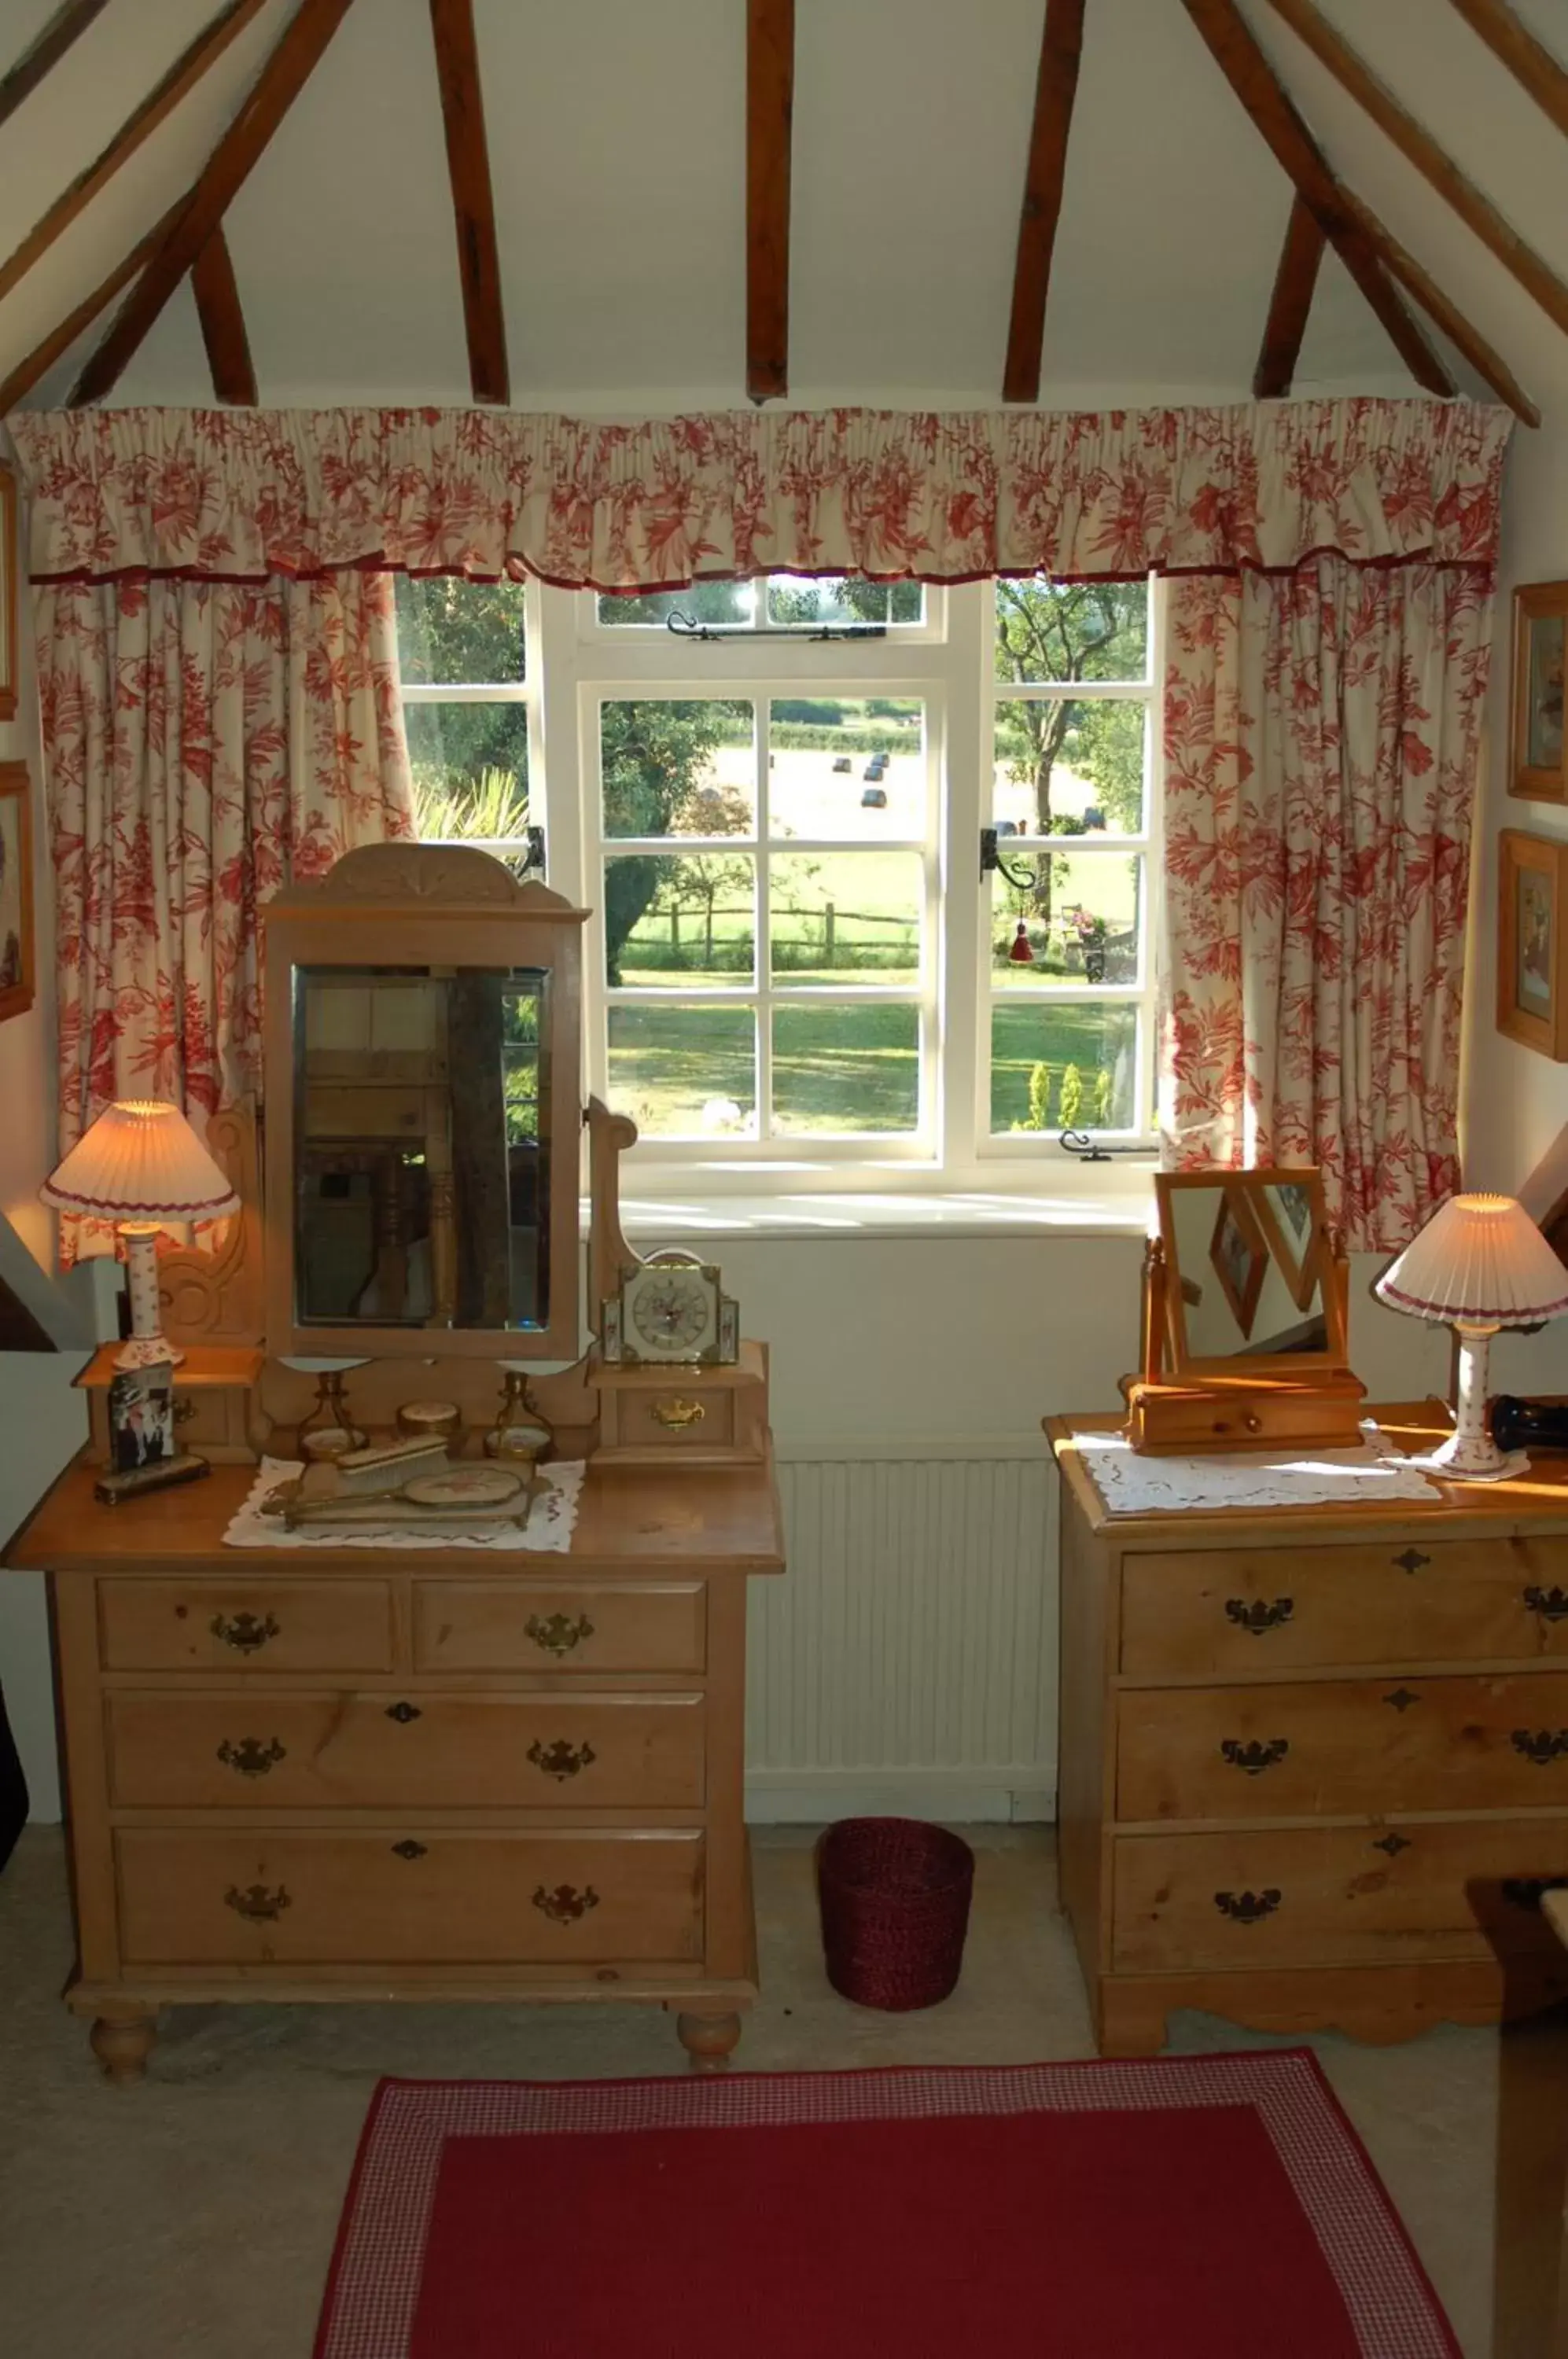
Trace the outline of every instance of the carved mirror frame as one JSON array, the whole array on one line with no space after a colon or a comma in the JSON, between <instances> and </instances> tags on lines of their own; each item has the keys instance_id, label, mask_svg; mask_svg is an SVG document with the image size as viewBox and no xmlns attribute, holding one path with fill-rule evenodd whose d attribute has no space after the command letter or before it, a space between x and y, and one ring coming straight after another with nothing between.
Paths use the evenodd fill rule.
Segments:
<instances>
[{"instance_id":1,"label":"carved mirror frame","mask_svg":"<svg viewBox=\"0 0 1568 2359\"><path fill-rule=\"evenodd\" d=\"M275 1356L474 1358L524 1362L575 1361L580 1354L579 1217L582 1118L581 1082L582 930L587 915L539 882L519 883L500 860L474 847L387 843L345 853L318 883L290 886L265 907L265 1193L267 1345ZM552 1100L549 1151L548 1324L526 1329L299 1322L296 1314L295 1053L294 978L297 969L330 967L538 967L550 973L547 1016Z\"/></svg>"}]
</instances>

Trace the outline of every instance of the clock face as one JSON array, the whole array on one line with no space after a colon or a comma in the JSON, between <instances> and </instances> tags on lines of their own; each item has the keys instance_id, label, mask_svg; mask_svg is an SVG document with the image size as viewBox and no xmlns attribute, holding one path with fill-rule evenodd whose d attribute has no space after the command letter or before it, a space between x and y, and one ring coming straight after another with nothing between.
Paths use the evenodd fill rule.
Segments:
<instances>
[{"instance_id":1,"label":"clock face","mask_svg":"<svg viewBox=\"0 0 1568 2359\"><path fill-rule=\"evenodd\" d=\"M657 1356L677 1358L698 1352L713 1338L715 1327L714 1288L696 1268L652 1268L626 1289L629 1323L645 1350Z\"/></svg>"}]
</instances>

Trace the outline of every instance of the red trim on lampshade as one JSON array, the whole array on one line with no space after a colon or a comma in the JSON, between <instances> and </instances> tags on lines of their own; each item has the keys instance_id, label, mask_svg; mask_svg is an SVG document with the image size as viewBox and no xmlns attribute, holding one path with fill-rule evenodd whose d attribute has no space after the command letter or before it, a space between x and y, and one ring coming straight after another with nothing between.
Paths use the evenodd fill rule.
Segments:
<instances>
[{"instance_id":1,"label":"red trim on lampshade","mask_svg":"<svg viewBox=\"0 0 1568 2359\"><path fill-rule=\"evenodd\" d=\"M1524 1310L1515 1307L1505 1309L1467 1306L1462 1310L1413 1296L1386 1280L1379 1280L1374 1290L1378 1298L1414 1314L1448 1322L1469 1321L1512 1326L1529 1326L1568 1312L1568 1294L1551 1303Z\"/></svg>"},{"instance_id":2,"label":"red trim on lampshade","mask_svg":"<svg viewBox=\"0 0 1568 2359\"><path fill-rule=\"evenodd\" d=\"M183 1204L176 1211L165 1205L124 1201L116 1204L112 1212L106 1212L99 1200L58 1188L50 1181L39 1191L43 1201L54 1208L88 1216L129 1221L140 1218L160 1222L192 1220L224 1216L238 1208L239 1199L232 1190L218 1197L204 1201Z\"/></svg>"}]
</instances>

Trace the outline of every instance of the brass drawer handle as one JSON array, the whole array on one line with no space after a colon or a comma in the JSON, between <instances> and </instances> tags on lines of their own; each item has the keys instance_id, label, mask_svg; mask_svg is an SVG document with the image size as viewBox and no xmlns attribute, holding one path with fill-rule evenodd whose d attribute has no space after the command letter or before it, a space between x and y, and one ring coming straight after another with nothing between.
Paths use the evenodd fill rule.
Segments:
<instances>
[{"instance_id":1,"label":"brass drawer handle","mask_svg":"<svg viewBox=\"0 0 1568 2359\"><path fill-rule=\"evenodd\" d=\"M1568 1594L1558 1585L1545 1591L1536 1584L1526 1585L1521 1593L1522 1601L1527 1609L1552 1623L1568 1618Z\"/></svg>"},{"instance_id":2,"label":"brass drawer handle","mask_svg":"<svg viewBox=\"0 0 1568 2359\"><path fill-rule=\"evenodd\" d=\"M421 1710L405 1700L401 1700L387 1708L385 1716L397 1723L407 1725L422 1716Z\"/></svg>"},{"instance_id":3,"label":"brass drawer handle","mask_svg":"<svg viewBox=\"0 0 1568 2359\"><path fill-rule=\"evenodd\" d=\"M286 1749L275 1736L267 1744L256 1737L245 1737L235 1742L225 1740L219 1745L216 1756L219 1761L246 1778L256 1778L267 1775L274 1766L287 1758Z\"/></svg>"},{"instance_id":4,"label":"brass drawer handle","mask_svg":"<svg viewBox=\"0 0 1568 2359\"><path fill-rule=\"evenodd\" d=\"M681 1431L693 1428L704 1420L706 1413L705 1405L700 1401L673 1397L655 1402L650 1410L652 1420L667 1430Z\"/></svg>"},{"instance_id":5,"label":"brass drawer handle","mask_svg":"<svg viewBox=\"0 0 1568 2359\"><path fill-rule=\"evenodd\" d=\"M225 1904L248 1921L255 1922L276 1920L292 1901L285 1887L280 1885L275 1893L257 1882L243 1890L231 1884L223 1897Z\"/></svg>"},{"instance_id":6,"label":"brass drawer handle","mask_svg":"<svg viewBox=\"0 0 1568 2359\"><path fill-rule=\"evenodd\" d=\"M554 1922L564 1925L576 1922L599 1905L599 1895L591 1885L580 1891L567 1884L562 1884L551 1890L540 1886L532 1896L532 1905Z\"/></svg>"},{"instance_id":7,"label":"brass drawer handle","mask_svg":"<svg viewBox=\"0 0 1568 2359\"><path fill-rule=\"evenodd\" d=\"M411 1838L407 1838L390 1846L394 1854L409 1861L427 1855L428 1846Z\"/></svg>"},{"instance_id":8,"label":"brass drawer handle","mask_svg":"<svg viewBox=\"0 0 1568 2359\"><path fill-rule=\"evenodd\" d=\"M556 1613L543 1619L531 1614L525 1625L525 1635L542 1650L561 1657L571 1652L583 1640L594 1635L594 1625L585 1614L574 1620L563 1614Z\"/></svg>"},{"instance_id":9,"label":"brass drawer handle","mask_svg":"<svg viewBox=\"0 0 1568 2359\"><path fill-rule=\"evenodd\" d=\"M1544 1767L1568 1754L1568 1729L1542 1731L1514 1730L1510 1740L1513 1749L1535 1766Z\"/></svg>"},{"instance_id":10,"label":"brass drawer handle","mask_svg":"<svg viewBox=\"0 0 1568 2359\"><path fill-rule=\"evenodd\" d=\"M537 1738L528 1749L527 1758L547 1775L561 1782L576 1776L597 1758L593 1749L587 1741L575 1749L566 1739L554 1740L548 1746Z\"/></svg>"},{"instance_id":11,"label":"brass drawer handle","mask_svg":"<svg viewBox=\"0 0 1568 2359\"><path fill-rule=\"evenodd\" d=\"M1395 1566L1410 1575L1431 1564L1432 1559L1411 1547L1391 1560Z\"/></svg>"},{"instance_id":12,"label":"brass drawer handle","mask_svg":"<svg viewBox=\"0 0 1568 2359\"><path fill-rule=\"evenodd\" d=\"M1249 1603L1243 1600L1234 1598L1226 1600L1225 1610L1228 1619L1251 1635L1260 1636L1290 1621L1293 1614L1293 1598L1276 1598L1271 1604L1258 1599Z\"/></svg>"},{"instance_id":13,"label":"brass drawer handle","mask_svg":"<svg viewBox=\"0 0 1568 2359\"><path fill-rule=\"evenodd\" d=\"M1375 1840L1373 1845L1393 1859L1402 1849L1410 1847L1411 1839L1403 1836L1395 1831L1390 1831L1382 1838Z\"/></svg>"},{"instance_id":14,"label":"brass drawer handle","mask_svg":"<svg viewBox=\"0 0 1568 2359\"><path fill-rule=\"evenodd\" d=\"M256 1652L271 1639L281 1635L280 1625L269 1612L262 1618L245 1611L228 1618L221 1614L214 1616L210 1625L211 1633L227 1647L246 1655Z\"/></svg>"},{"instance_id":15,"label":"brass drawer handle","mask_svg":"<svg viewBox=\"0 0 1568 2359\"><path fill-rule=\"evenodd\" d=\"M1530 1911L1538 1910L1546 1892L1563 1889L1568 1885L1568 1879L1561 1877L1514 1877L1503 1879L1500 1886L1501 1896L1505 1902L1521 1910Z\"/></svg>"},{"instance_id":16,"label":"brass drawer handle","mask_svg":"<svg viewBox=\"0 0 1568 2359\"><path fill-rule=\"evenodd\" d=\"M1279 1889L1270 1887L1258 1894L1248 1889L1237 1895L1225 1891L1214 1893L1214 1901L1221 1913L1233 1921L1244 1925L1250 1925L1262 1920L1279 1908L1282 1897Z\"/></svg>"},{"instance_id":17,"label":"brass drawer handle","mask_svg":"<svg viewBox=\"0 0 1568 2359\"><path fill-rule=\"evenodd\" d=\"M1267 1741L1256 1740L1246 1744L1235 1739L1223 1740L1219 1747L1223 1759L1253 1777L1258 1776L1285 1758L1290 1751L1288 1739L1275 1738Z\"/></svg>"}]
</instances>

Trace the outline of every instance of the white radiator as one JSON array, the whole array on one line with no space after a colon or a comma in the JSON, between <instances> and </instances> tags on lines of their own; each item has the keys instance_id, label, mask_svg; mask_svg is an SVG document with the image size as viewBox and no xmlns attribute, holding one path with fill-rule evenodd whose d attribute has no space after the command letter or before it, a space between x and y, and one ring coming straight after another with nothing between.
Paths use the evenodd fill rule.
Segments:
<instances>
[{"instance_id":1,"label":"white radiator","mask_svg":"<svg viewBox=\"0 0 1568 2359\"><path fill-rule=\"evenodd\" d=\"M1039 1445L1025 1459L872 1455L842 1462L801 1457L779 1466L789 1565L785 1576L750 1583L747 1813L756 1821L814 1821L877 1810L970 1821L1054 1816L1057 1649L1054 1484Z\"/></svg>"}]
</instances>

